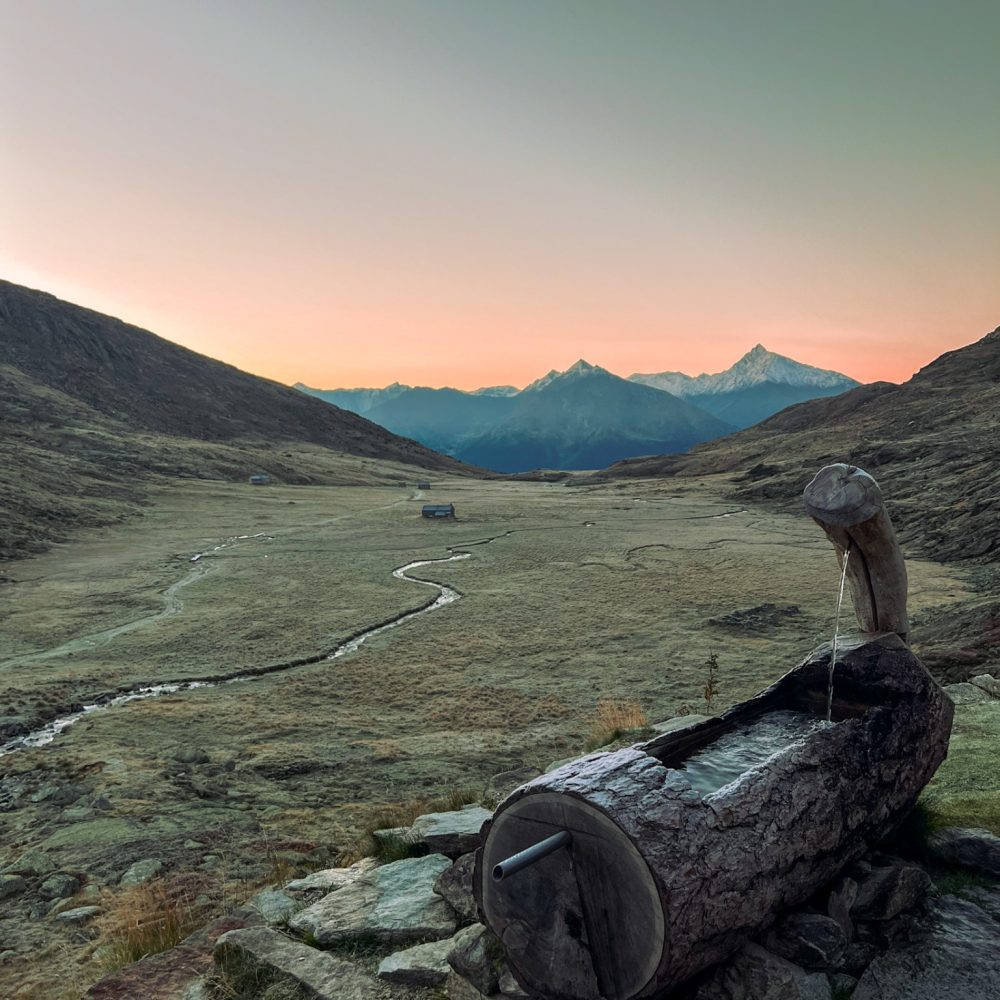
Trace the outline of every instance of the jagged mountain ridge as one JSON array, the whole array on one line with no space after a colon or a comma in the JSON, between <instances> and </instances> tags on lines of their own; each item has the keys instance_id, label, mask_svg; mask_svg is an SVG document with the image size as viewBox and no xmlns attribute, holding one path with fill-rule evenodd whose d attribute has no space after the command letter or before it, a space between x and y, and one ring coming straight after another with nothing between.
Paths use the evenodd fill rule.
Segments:
<instances>
[{"instance_id":1,"label":"jagged mountain ridge","mask_svg":"<svg viewBox=\"0 0 1000 1000\"><path fill-rule=\"evenodd\" d=\"M680 372L667 372L630 375L630 380L657 387L687 400L740 428L748 427L795 403L818 397L836 395L858 386L859 382L840 373L807 365L768 350L759 343L727 370L714 374L702 374L692 377Z\"/></svg>"},{"instance_id":2,"label":"jagged mountain ridge","mask_svg":"<svg viewBox=\"0 0 1000 1000\"><path fill-rule=\"evenodd\" d=\"M940 356L901 385L884 382L861 386L836 397L817 399L792 406L758 425L718 441L701 444L685 454L653 456L616 463L604 471L609 476L671 477L728 474L734 499L772 502L798 509L802 490L819 466L845 460L866 469L879 480L901 537L921 552L939 560L993 556L1000 550L1000 365L1000 327L978 341Z\"/></svg>"},{"instance_id":3,"label":"jagged mountain ridge","mask_svg":"<svg viewBox=\"0 0 1000 1000\"><path fill-rule=\"evenodd\" d=\"M646 454L668 440L679 450L729 432L733 428L687 402L659 390L627 381L602 368L580 360L564 372L548 374L511 399L511 410L501 423L461 446L455 453L465 461L506 472L518 472L533 468L582 469L601 467L609 454Z\"/></svg>"},{"instance_id":4,"label":"jagged mountain ridge","mask_svg":"<svg viewBox=\"0 0 1000 1000\"><path fill-rule=\"evenodd\" d=\"M0 280L0 466L10 473L0 478L0 559L40 550L75 526L108 523L135 509L151 480L160 477L244 479L250 471L262 471L286 482L333 482L329 454L358 456L433 470L473 473L455 460L394 434L364 418L188 350L137 327L34 290Z\"/></svg>"},{"instance_id":5,"label":"jagged mountain ridge","mask_svg":"<svg viewBox=\"0 0 1000 1000\"><path fill-rule=\"evenodd\" d=\"M683 425L695 419L689 411L684 418L664 397L659 400L664 418L681 419L676 433L661 422L650 435L621 422L617 432L610 433L605 399L580 394L575 405L593 414L574 413L568 424L564 413L559 415L560 427L545 426L546 408L525 404L525 400L557 380L597 370L614 379L619 377L581 360L564 371L553 369L521 390L508 386L489 386L469 392L451 388L411 387L395 383L382 389L313 389L298 382L295 388L364 415L397 433L416 438L434 449L476 461L471 456L493 455L507 471L523 471L539 463L565 469L571 453L605 464L613 456L616 436L622 448L616 458L669 447L687 447L680 442L702 440L701 431L689 432ZM859 384L845 376L794 361L757 346L724 373L694 377L675 372L631 376L627 381L660 390L667 396L679 398L721 421L717 434L746 427L804 399L839 393ZM603 418L607 432L598 449L591 424ZM564 432L575 426L582 435L577 448ZM527 450L519 459L516 441ZM657 404L647 399L647 407Z\"/></svg>"}]
</instances>

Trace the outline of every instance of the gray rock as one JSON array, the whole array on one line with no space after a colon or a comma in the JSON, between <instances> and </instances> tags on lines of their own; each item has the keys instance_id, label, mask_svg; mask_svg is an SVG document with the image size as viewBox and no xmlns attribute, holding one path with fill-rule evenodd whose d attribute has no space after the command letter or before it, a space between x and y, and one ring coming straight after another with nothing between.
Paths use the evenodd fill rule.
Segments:
<instances>
[{"instance_id":1,"label":"gray rock","mask_svg":"<svg viewBox=\"0 0 1000 1000\"><path fill-rule=\"evenodd\" d=\"M489 779L484 790L483 799L487 802L496 805L515 789L543 773L535 767L523 767L498 773Z\"/></svg>"},{"instance_id":2,"label":"gray rock","mask_svg":"<svg viewBox=\"0 0 1000 1000\"><path fill-rule=\"evenodd\" d=\"M851 909L857 897L858 885L853 879L846 877L839 881L830 895L827 905L827 914L839 924L848 943L854 939L854 929L850 914Z\"/></svg>"},{"instance_id":3,"label":"gray rock","mask_svg":"<svg viewBox=\"0 0 1000 1000\"><path fill-rule=\"evenodd\" d=\"M439 875L433 886L433 891L444 899L455 911L464 922L474 922L477 918L477 911L473 893L473 878L475 862L475 853L469 853L461 857Z\"/></svg>"},{"instance_id":4,"label":"gray rock","mask_svg":"<svg viewBox=\"0 0 1000 1000\"><path fill-rule=\"evenodd\" d=\"M932 918L920 939L875 958L861 978L853 995L854 1000L996 1000L1000 995L1000 925L974 904L948 895L931 903Z\"/></svg>"},{"instance_id":5,"label":"gray rock","mask_svg":"<svg viewBox=\"0 0 1000 1000\"><path fill-rule=\"evenodd\" d=\"M26 887L26 883L24 878L18 875L6 875L0 875L0 900L6 899L22 893Z\"/></svg>"},{"instance_id":6,"label":"gray rock","mask_svg":"<svg viewBox=\"0 0 1000 1000\"><path fill-rule=\"evenodd\" d=\"M322 870L292 881L285 886L285 891L300 892L307 892L318 891L331 892L357 881L362 876L372 871L378 866L374 858L365 858L348 867Z\"/></svg>"},{"instance_id":7,"label":"gray rock","mask_svg":"<svg viewBox=\"0 0 1000 1000\"><path fill-rule=\"evenodd\" d=\"M83 906L69 909L59 913L55 919L63 923L70 924L80 924L88 921L101 912L100 906Z\"/></svg>"},{"instance_id":8,"label":"gray rock","mask_svg":"<svg viewBox=\"0 0 1000 1000\"><path fill-rule=\"evenodd\" d=\"M478 806L457 811L426 814L416 819L407 837L414 842L425 845L431 852L443 854L452 858L474 851L480 846L481 840L480 830L485 822L492 818L493 812Z\"/></svg>"},{"instance_id":9,"label":"gray rock","mask_svg":"<svg viewBox=\"0 0 1000 1000\"><path fill-rule=\"evenodd\" d=\"M829 976L832 989L835 997L839 994L841 996L845 995L850 996L856 987L859 980L853 976L843 973L835 973Z\"/></svg>"},{"instance_id":10,"label":"gray rock","mask_svg":"<svg viewBox=\"0 0 1000 1000\"><path fill-rule=\"evenodd\" d=\"M274 889L264 889L249 900L247 904L259 913L265 925L274 927L285 924L293 914L303 908L304 902L280 890Z\"/></svg>"},{"instance_id":11,"label":"gray rock","mask_svg":"<svg viewBox=\"0 0 1000 1000\"><path fill-rule=\"evenodd\" d=\"M757 944L749 943L733 958L717 967L707 980L699 985L693 995L692 1000L832 1000L832 991L828 977L821 973L808 973L800 967L768 951Z\"/></svg>"},{"instance_id":12,"label":"gray rock","mask_svg":"<svg viewBox=\"0 0 1000 1000\"><path fill-rule=\"evenodd\" d=\"M858 884L857 894L849 914L853 920L890 920L914 907L927 893L933 884L929 876L921 867L903 864L877 867L858 864L851 871Z\"/></svg>"},{"instance_id":13,"label":"gray rock","mask_svg":"<svg viewBox=\"0 0 1000 1000\"><path fill-rule=\"evenodd\" d=\"M948 827L935 831L929 838L926 846L929 855L938 861L970 868L983 872L995 877L1000 877L1000 838L985 830Z\"/></svg>"},{"instance_id":14,"label":"gray rock","mask_svg":"<svg viewBox=\"0 0 1000 1000\"><path fill-rule=\"evenodd\" d=\"M119 885L126 886L142 884L156 877L164 868L163 861L156 859L144 859L134 863L124 872L119 881Z\"/></svg>"},{"instance_id":15,"label":"gray rock","mask_svg":"<svg viewBox=\"0 0 1000 1000\"><path fill-rule=\"evenodd\" d=\"M991 696L983 689L969 682L963 682L946 685L943 689L957 706L992 700Z\"/></svg>"},{"instance_id":16,"label":"gray rock","mask_svg":"<svg viewBox=\"0 0 1000 1000\"><path fill-rule=\"evenodd\" d=\"M43 899L49 900L66 898L76 893L80 887L80 882L76 877L65 873L56 873L45 879L39 888L38 895Z\"/></svg>"},{"instance_id":17,"label":"gray rock","mask_svg":"<svg viewBox=\"0 0 1000 1000\"><path fill-rule=\"evenodd\" d=\"M1000 921L1000 887L973 886L965 890L963 894L968 900L981 908L995 920Z\"/></svg>"},{"instance_id":18,"label":"gray rock","mask_svg":"<svg viewBox=\"0 0 1000 1000\"><path fill-rule=\"evenodd\" d=\"M834 969L842 958L848 943L844 930L836 920L823 914L807 912L793 912L780 920L766 935L764 945L770 952L808 969Z\"/></svg>"},{"instance_id":19,"label":"gray rock","mask_svg":"<svg viewBox=\"0 0 1000 1000\"><path fill-rule=\"evenodd\" d=\"M246 980L252 978L257 985L280 984L296 991L296 997L302 1000L369 1000L378 995L376 981L355 965L288 938L274 929L264 928L244 928L225 933L217 941L214 950L215 963L234 978Z\"/></svg>"},{"instance_id":20,"label":"gray rock","mask_svg":"<svg viewBox=\"0 0 1000 1000\"><path fill-rule=\"evenodd\" d=\"M661 722L652 724L649 728L659 734L671 732L677 732L694 726L701 723L709 720L710 716L694 713L686 715L674 717Z\"/></svg>"},{"instance_id":21,"label":"gray rock","mask_svg":"<svg viewBox=\"0 0 1000 1000\"><path fill-rule=\"evenodd\" d=\"M56 865L52 859L40 851L34 850L28 850L4 867L4 873L28 876L40 876L49 874L55 869Z\"/></svg>"},{"instance_id":22,"label":"gray rock","mask_svg":"<svg viewBox=\"0 0 1000 1000\"><path fill-rule=\"evenodd\" d=\"M1000 679L988 674L982 674L970 679L969 683L978 687L995 699L1000 699Z\"/></svg>"},{"instance_id":23,"label":"gray rock","mask_svg":"<svg viewBox=\"0 0 1000 1000\"><path fill-rule=\"evenodd\" d=\"M509 967L505 966L500 975L499 982L499 992L504 997L511 998L511 1000L531 1000L530 996L524 992L513 975Z\"/></svg>"},{"instance_id":24,"label":"gray rock","mask_svg":"<svg viewBox=\"0 0 1000 1000\"><path fill-rule=\"evenodd\" d=\"M182 748L174 753L174 760L181 763L190 764L201 764L208 763L210 759L208 754L201 750L196 748Z\"/></svg>"},{"instance_id":25,"label":"gray rock","mask_svg":"<svg viewBox=\"0 0 1000 1000\"><path fill-rule=\"evenodd\" d=\"M474 924L457 933L452 941L452 946L447 956L448 963L457 974L470 983L481 993L489 996L498 989L500 975L505 963L505 953L498 939L481 924Z\"/></svg>"},{"instance_id":26,"label":"gray rock","mask_svg":"<svg viewBox=\"0 0 1000 1000\"><path fill-rule=\"evenodd\" d=\"M448 977L450 969L447 959L447 955L452 946L451 939L417 945L390 955L383 960L379 966L377 976L385 981L407 985L432 988L442 985Z\"/></svg>"},{"instance_id":27,"label":"gray rock","mask_svg":"<svg viewBox=\"0 0 1000 1000\"><path fill-rule=\"evenodd\" d=\"M409 943L450 937L456 930L456 918L448 904L432 890L438 876L451 865L443 855L430 855L425 857L401 860L370 871L294 915L288 924L298 934L311 934L320 945L327 946L364 935L389 943Z\"/></svg>"},{"instance_id":28,"label":"gray rock","mask_svg":"<svg viewBox=\"0 0 1000 1000\"><path fill-rule=\"evenodd\" d=\"M444 993L448 1000L492 1000L479 991L470 983L452 970L450 970L444 985Z\"/></svg>"}]
</instances>

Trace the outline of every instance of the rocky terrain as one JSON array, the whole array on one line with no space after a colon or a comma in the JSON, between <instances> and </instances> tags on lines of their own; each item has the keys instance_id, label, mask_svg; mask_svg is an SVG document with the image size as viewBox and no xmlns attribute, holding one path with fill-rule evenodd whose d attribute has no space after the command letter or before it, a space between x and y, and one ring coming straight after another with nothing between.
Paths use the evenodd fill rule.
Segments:
<instances>
[{"instance_id":1,"label":"rocky terrain","mask_svg":"<svg viewBox=\"0 0 1000 1000\"><path fill-rule=\"evenodd\" d=\"M229 915L192 935L179 948L141 961L103 979L85 994L93 1000L122 1000L140 995L151 1000L362 1000L371 999L528 1000L506 963L503 945L478 920L472 889L474 853L490 806L538 771L523 770L496 775L484 791L483 803L418 817L410 826L375 833L384 855L362 859L349 867L322 870L263 890ZM1000 838L987 830L944 825L948 818L923 806L915 823L849 866L803 906L785 912L772 926L729 958L670 995L672 1000L943 1000L996 1000L1000 976ZM994 733L1000 732L1000 680L983 674L975 683L951 689L959 704L953 756L983 762L966 740L988 711ZM77 900L51 906L64 919L85 929L100 911ZM154 860L126 871L122 878L149 881L157 876ZM949 761L931 787L939 791L953 783ZM44 884L61 893L79 886L56 887L57 875ZM386 861L385 846L405 856ZM656 726L660 729L686 724L683 718Z\"/></svg>"},{"instance_id":2,"label":"rocky terrain","mask_svg":"<svg viewBox=\"0 0 1000 1000\"><path fill-rule=\"evenodd\" d=\"M195 353L121 321L0 280L0 462L7 473L0 478L0 561L39 551L81 527L110 523L136 513L147 498L149 482L188 478L246 481L250 473L264 472L280 482L357 482L357 473L340 468L342 455L414 466L408 478L420 478L420 470L464 471L459 463L355 415Z\"/></svg>"},{"instance_id":3,"label":"rocky terrain","mask_svg":"<svg viewBox=\"0 0 1000 1000\"><path fill-rule=\"evenodd\" d=\"M613 477L696 477L724 473L730 481L729 496L746 501L762 501L787 507L797 506L803 485L820 465L847 460L869 471L881 484L900 537L916 550L940 561L994 556L1000 548L1000 438L996 415L1000 410L1000 328L967 347L942 355L901 385L878 383L859 387L833 398L808 401L791 407L756 426L726 438L697 446L686 454L646 457L613 464L605 473Z\"/></svg>"}]
</instances>

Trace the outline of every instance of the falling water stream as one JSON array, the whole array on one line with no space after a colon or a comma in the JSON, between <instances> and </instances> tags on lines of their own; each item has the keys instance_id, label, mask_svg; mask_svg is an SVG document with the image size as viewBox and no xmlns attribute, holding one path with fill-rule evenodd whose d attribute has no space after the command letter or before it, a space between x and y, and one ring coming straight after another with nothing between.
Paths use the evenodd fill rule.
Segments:
<instances>
[{"instance_id":1,"label":"falling water stream","mask_svg":"<svg viewBox=\"0 0 1000 1000\"><path fill-rule=\"evenodd\" d=\"M828 722L832 721L832 711L834 678L837 656L840 623L847 569L852 547L849 542L844 554L835 621L835 625L829 671L827 699L826 718Z\"/></svg>"},{"instance_id":2,"label":"falling water stream","mask_svg":"<svg viewBox=\"0 0 1000 1000\"><path fill-rule=\"evenodd\" d=\"M198 680L171 682L141 686L102 701L78 706L71 712L56 718L40 728L0 745L0 757L20 750L50 744L57 735L86 716L130 703L185 691L217 687L228 684L258 680L267 673L274 673L315 660L294 660L285 667L279 666L267 671L250 671L215 680ZM446 585L409 576L409 571L425 566L468 559L472 553L460 552L443 558L412 561L393 570L392 575L397 579L438 590L438 595L433 601L417 609L366 629L341 643L321 659L334 660L356 651L370 638L459 600L462 594ZM195 563L226 545L218 545L213 550L193 556L190 561Z\"/></svg>"}]
</instances>

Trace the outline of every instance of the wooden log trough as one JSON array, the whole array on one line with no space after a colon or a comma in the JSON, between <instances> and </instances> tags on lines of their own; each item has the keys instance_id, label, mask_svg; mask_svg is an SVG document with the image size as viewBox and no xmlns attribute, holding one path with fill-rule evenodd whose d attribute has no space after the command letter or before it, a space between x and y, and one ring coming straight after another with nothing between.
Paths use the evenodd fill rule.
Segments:
<instances>
[{"instance_id":1,"label":"wooden log trough","mask_svg":"<svg viewBox=\"0 0 1000 1000\"><path fill-rule=\"evenodd\" d=\"M481 918L504 944L511 970L526 993L549 1000L627 1000L660 996L726 957L776 919L780 912L802 902L901 822L947 753L953 705L906 645L905 570L874 479L844 465L824 468L806 491L807 508L833 539L841 558L850 549L856 572L851 591L862 633L839 644L830 722L826 721L831 645L821 647L765 691L716 718L618 751L590 754L519 787L498 807L477 855L474 888Z\"/></svg>"}]
</instances>

